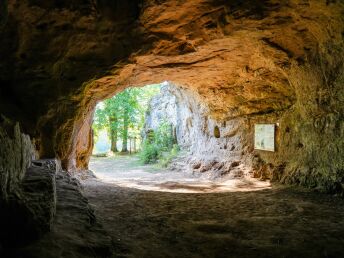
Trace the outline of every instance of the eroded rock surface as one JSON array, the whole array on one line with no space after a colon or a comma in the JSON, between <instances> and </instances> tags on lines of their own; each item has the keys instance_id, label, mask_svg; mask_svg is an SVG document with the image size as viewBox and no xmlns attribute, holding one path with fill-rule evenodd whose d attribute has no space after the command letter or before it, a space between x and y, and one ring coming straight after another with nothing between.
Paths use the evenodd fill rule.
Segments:
<instances>
[{"instance_id":1,"label":"eroded rock surface","mask_svg":"<svg viewBox=\"0 0 344 258\"><path fill-rule=\"evenodd\" d=\"M26 169L31 165L31 161L35 156L34 148L30 140L29 136L22 133L18 123L14 123L7 119L1 116L0 121L0 173L1 171L0 180L0 196L6 199L10 193L15 192L19 184L23 178L25 174Z\"/></svg>"},{"instance_id":2,"label":"eroded rock surface","mask_svg":"<svg viewBox=\"0 0 344 258\"><path fill-rule=\"evenodd\" d=\"M98 222L91 207L89 206L88 201L82 194L82 188L78 180L72 177L67 173L58 168L58 163L52 160L45 160L43 161L34 161L36 165L28 169L22 183L22 187L23 199L18 202L13 203L16 209L11 218L7 217L2 217L2 222L6 223L6 227L2 227L2 235L7 227L11 231L6 241L0 241L0 253L1 257L73 257L112 257L113 253L113 248L111 239ZM5 244L3 250L1 244ZM2 209L2 213L7 210Z\"/></svg>"},{"instance_id":3,"label":"eroded rock surface","mask_svg":"<svg viewBox=\"0 0 344 258\"><path fill-rule=\"evenodd\" d=\"M344 5L343 1L294 0L286 1L264 0L231 1L217 0L142 0L79 0L65 1L27 0L6 0L0 2L0 114L19 122L20 126L0 118L0 253L9 250L15 257L38 253L40 257L50 257L49 250L66 257L107 256L111 251L111 241L97 223L77 183L65 174L58 173L56 183L50 165L31 165L32 159L56 158L61 161L61 168L71 171L87 168L92 146L91 121L96 103L128 87L169 81L184 91L179 97L186 103L188 117L183 118L182 132L191 142L189 147L195 158L187 160L193 172L216 177L226 174L238 176L247 171L255 176L292 184L299 184L330 193L343 193L344 185ZM263 224L276 227L270 238L259 242L258 246L263 253L270 251L272 257L280 256L279 249L270 250L271 241L292 241L286 254L308 256L314 253L338 257L342 255L342 224L325 224L322 229L316 221L306 216L321 210L326 222L338 220L343 211L320 203L291 206L308 195L295 200L277 192L275 213L266 208L274 204L266 201L270 194L264 192L260 200L262 212L256 213L255 206L246 200L255 200L256 193L246 199L241 196L218 199L216 195L208 203L197 197L194 206L198 212L189 212L192 206L186 204L189 214L181 210L180 216L206 216L205 221L193 226L197 233L184 236L182 243L190 241L196 246L207 246L209 236L222 229L231 233L232 243L239 237L232 229L244 222L252 223L251 230ZM252 147L255 123L277 123L276 152L257 151ZM213 205L219 199L217 208L230 204L227 209L236 213L236 206L252 216L246 220L226 221L226 225L209 222ZM250 254L251 240L260 238L267 231L261 228L260 234L246 230L238 233L248 234L238 246L238 254ZM166 200L158 199L145 203L154 206L153 215L143 218L142 223L157 222L158 229L167 221L157 219L155 214L163 201L170 212L172 206L166 194ZM331 227L330 249L316 246L311 235L319 236ZM268 217L282 212L284 229L299 223L300 227L291 228L290 239L279 235L281 230L279 217ZM120 225L112 231L126 232L125 225L136 225L137 218L124 215L126 222L106 225ZM41 235L51 229L40 242L23 250L14 247ZM129 211L146 212L139 195ZM179 243L172 228L167 237L168 247L178 251L171 243ZM222 254L222 244L211 255ZM228 220L232 218L231 213L219 213ZM117 208L115 219L124 214ZM203 232L208 233L206 238L196 238ZM309 230L302 231L305 225L313 225ZM293 253L291 248L300 248L301 252ZM299 231L305 232L305 238L300 237ZM118 204L109 202L103 206ZM2 230L8 226L12 231Z\"/></svg>"},{"instance_id":4,"label":"eroded rock surface","mask_svg":"<svg viewBox=\"0 0 344 258\"><path fill-rule=\"evenodd\" d=\"M62 170L60 162L54 159L35 160L36 153L30 137L23 133L18 123L14 123L1 116L0 131L0 226L0 257L62 257L96 257L106 257L111 255L111 241L102 230L101 226L97 223L92 210L88 205L87 199L83 197L80 186L76 180L71 178L66 172ZM70 239L65 233L70 230ZM84 250L79 250L82 245Z\"/></svg>"},{"instance_id":5,"label":"eroded rock surface","mask_svg":"<svg viewBox=\"0 0 344 258\"><path fill-rule=\"evenodd\" d=\"M91 147L90 121L96 102L112 95L128 86L138 86L168 80L193 92L208 111L207 117L217 125L219 133L233 138L238 156L248 156L257 174L284 182L301 184L331 192L343 192L343 182L343 55L344 7L342 1L307 1L295 0L286 2L276 1L220 1L203 0L181 1L77 1L48 2L39 0L8 1L7 7L2 3L1 13L8 13L7 18L2 20L0 55L1 112L20 122L27 132L35 138L40 157L60 157L64 169L86 168ZM254 123L280 123L277 138L278 149L274 154L253 150L252 139ZM214 140L221 149L228 141L221 137ZM226 121L226 127L220 127Z\"/></svg>"},{"instance_id":6,"label":"eroded rock surface","mask_svg":"<svg viewBox=\"0 0 344 258\"><path fill-rule=\"evenodd\" d=\"M22 179L17 184L14 190L8 193L7 197L1 196L0 201L0 206L1 210L0 221L2 230L0 236L0 254L4 252L5 255L10 248L16 248L29 243L38 239L51 230L56 209L56 178L55 180L56 169L42 165L42 161L36 161L26 170ZM52 166L57 161L51 160ZM44 161L45 164L50 161ZM2 249L4 246L4 251Z\"/></svg>"}]
</instances>

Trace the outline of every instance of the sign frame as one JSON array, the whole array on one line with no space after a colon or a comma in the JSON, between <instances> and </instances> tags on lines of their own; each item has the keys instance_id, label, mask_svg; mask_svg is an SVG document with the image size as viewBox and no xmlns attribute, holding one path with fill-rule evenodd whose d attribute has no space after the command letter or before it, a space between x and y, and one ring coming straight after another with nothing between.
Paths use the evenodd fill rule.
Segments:
<instances>
[{"instance_id":1,"label":"sign frame","mask_svg":"<svg viewBox=\"0 0 344 258\"><path fill-rule=\"evenodd\" d=\"M258 123L254 125L254 149L256 150L274 152L276 151L276 124L274 123ZM258 135L259 131L262 134Z\"/></svg>"}]
</instances>

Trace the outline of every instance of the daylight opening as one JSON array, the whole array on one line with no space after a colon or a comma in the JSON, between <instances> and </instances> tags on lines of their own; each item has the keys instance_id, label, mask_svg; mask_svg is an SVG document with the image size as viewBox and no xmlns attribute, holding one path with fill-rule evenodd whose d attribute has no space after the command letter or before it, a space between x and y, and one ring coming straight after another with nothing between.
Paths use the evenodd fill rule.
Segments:
<instances>
[{"instance_id":1,"label":"daylight opening","mask_svg":"<svg viewBox=\"0 0 344 258\"><path fill-rule=\"evenodd\" d=\"M94 145L93 154L97 156L106 156L120 153L125 154L137 153L141 150L145 138L147 138L143 129L145 125L146 112L148 111L149 102L153 96L159 94L161 86L159 83L140 88L128 88L112 97L101 102L96 107L93 124L94 140Z\"/></svg>"},{"instance_id":2,"label":"daylight opening","mask_svg":"<svg viewBox=\"0 0 344 258\"><path fill-rule=\"evenodd\" d=\"M202 192L200 193L231 191L248 191L264 189L269 186L269 182L259 181L247 176L249 170L240 161L228 159L233 154L226 148L219 149L218 145L228 145L226 138L220 138L220 130L226 131L226 123L221 123L220 128L216 121L207 117L208 110L195 93L187 90L168 82L158 84L148 85L144 87L130 87L114 96L99 103L96 108L93 121L94 146L90 166L96 177L107 182L126 187L131 187L146 190L177 192ZM215 128L213 133L207 132L204 128Z\"/></svg>"}]
</instances>

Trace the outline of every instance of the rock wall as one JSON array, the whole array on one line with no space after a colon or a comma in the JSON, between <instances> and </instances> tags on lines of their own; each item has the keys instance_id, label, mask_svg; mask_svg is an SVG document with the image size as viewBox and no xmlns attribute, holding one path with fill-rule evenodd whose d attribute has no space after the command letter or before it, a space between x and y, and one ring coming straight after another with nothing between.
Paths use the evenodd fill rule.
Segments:
<instances>
[{"instance_id":1,"label":"rock wall","mask_svg":"<svg viewBox=\"0 0 344 258\"><path fill-rule=\"evenodd\" d=\"M60 160L53 159L45 159L37 160L36 151L30 137L23 133L18 123L14 123L0 115L0 229L0 257L36 257L37 253L45 257L67 250L81 256L85 255L83 249L92 250L92 254L101 257L107 257L111 255L112 249L112 242L100 225L96 221L93 211L89 206L87 200L81 193L81 187L78 181L62 169ZM69 229L69 235L73 237L73 241L66 237L66 233ZM80 238L80 231L84 232ZM79 249L81 244L83 248Z\"/></svg>"},{"instance_id":2,"label":"rock wall","mask_svg":"<svg viewBox=\"0 0 344 258\"><path fill-rule=\"evenodd\" d=\"M233 157L253 166L256 174L265 174L284 182L297 183L330 191L342 191L343 165L342 161L343 57L344 5L342 1L295 0L287 1L225 1L221 0L159 1L152 0L138 1L76 0L70 1L14 0L0 3L0 13L7 13L7 19L1 18L0 59L0 112L20 123L26 132L35 140L40 157L48 158L59 157L65 169L86 168L91 145L90 118L96 103L130 86L142 86L168 80L192 93L205 111L199 116L206 120L193 127L203 131L198 151L207 151L218 157ZM252 139L254 122L279 121L278 149L274 154L253 150Z\"/></svg>"},{"instance_id":3,"label":"rock wall","mask_svg":"<svg viewBox=\"0 0 344 258\"><path fill-rule=\"evenodd\" d=\"M7 199L8 195L16 192L20 183L24 177L25 173L27 169L30 165L35 156L35 152L29 136L22 133L18 123L13 123L7 119L1 116L0 119L0 184L0 198Z\"/></svg>"},{"instance_id":4,"label":"rock wall","mask_svg":"<svg viewBox=\"0 0 344 258\"><path fill-rule=\"evenodd\" d=\"M226 120L211 119L209 107L201 103L200 96L185 88L170 83L162 88L161 93L151 100L145 123L145 131L155 130L161 121L166 120L176 128L178 144L184 149L189 151L187 161L190 171L214 178L226 176L242 176L246 174L256 177L292 184L299 184L327 192L342 193L344 188L343 159L341 153L343 145L343 113L339 104L334 100L333 107L336 112L326 105L327 111L319 106L319 101L326 101L326 96L322 95L324 99L312 98L307 94L331 94L330 91L320 93L309 91L297 93L302 95L292 107L282 111L253 115ZM276 148L275 152L263 151L254 149L254 126L261 123L272 123L276 125ZM321 75L314 68L305 70L298 75L297 83L301 80L313 80L313 83L319 82ZM334 90L339 98L343 95L343 75L342 71L334 77L329 90ZM308 101L315 101L312 111Z\"/></svg>"},{"instance_id":5,"label":"rock wall","mask_svg":"<svg viewBox=\"0 0 344 258\"><path fill-rule=\"evenodd\" d=\"M344 192L344 175L343 170L344 166L342 149L344 145L343 136L343 107L344 81L343 50L339 51L335 46L328 46L322 49L318 60L314 60L316 65L306 67L295 72L295 76L293 79L297 89L297 101L291 110L281 117L281 141L280 152L278 157L280 162L286 164L284 171L281 177L281 182L300 184L328 192ZM327 55L333 51L337 53L331 58ZM335 58L337 54L342 60ZM324 55L327 56L325 62Z\"/></svg>"},{"instance_id":6,"label":"rock wall","mask_svg":"<svg viewBox=\"0 0 344 258\"><path fill-rule=\"evenodd\" d=\"M149 101L147 110L145 114L145 122L143 126L142 133L145 139L150 131L154 131L158 129L160 124L164 122L168 122L172 127L172 129L177 133L180 126L178 119L178 115L179 107L176 96L171 92L172 88L168 82L164 82L160 90L160 93L152 97L153 98ZM177 139L179 138L180 143L180 135L175 135Z\"/></svg>"},{"instance_id":7,"label":"rock wall","mask_svg":"<svg viewBox=\"0 0 344 258\"><path fill-rule=\"evenodd\" d=\"M0 127L0 208L0 225L1 229L0 234L0 255L3 247L8 248L27 243L41 236L45 233L50 230L55 212L56 208L56 198L55 175L56 171L61 169L57 161L41 161L35 160L36 156L35 149L29 136L22 133L18 123L14 123L7 119L1 116Z\"/></svg>"},{"instance_id":8,"label":"rock wall","mask_svg":"<svg viewBox=\"0 0 344 258\"><path fill-rule=\"evenodd\" d=\"M1 58L0 65L0 112L15 121L20 121L23 128L33 137L37 139L37 147L41 158L53 158L57 155L62 161L65 168L75 168L77 139L86 117L91 117L88 113L92 111L97 101L103 98L87 91L88 82L96 77L100 77L106 73L113 64L129 56L137 47L132 44L141 43L133 38L137 35L132 28L136 26L135 20L139 13L138 1L127 1L123 0L111 1L76 0L70 1L15 0L0 2L0 13L9 15L0 15L1 46L0 51ZM109 93L100 92L99 95L109 95ZM56 142L64 142L63 147Z\"/></svg>"},{"instance_id":9,"label":"rock wall","mask_svg":"<svg viewBox=\"0 0 344 258\"><path fill-rule=\"evenodd\" d=\"M183 169L187 168L191 172L213 178L236 175L237 176L244 176L245 173L253 173L250 158L252 154L252 147L250 131L247 120L243 119L226 120L220 121L211 118L209 107L202 102L200 96L184 87L168 83L161 90L160 94L152 98L146 116L145 131L156 130L161 122L165 120L172 124L175 129L177 138L178 145L185 151L187 151L187 155Z\"/></svg>"}]
</instances>

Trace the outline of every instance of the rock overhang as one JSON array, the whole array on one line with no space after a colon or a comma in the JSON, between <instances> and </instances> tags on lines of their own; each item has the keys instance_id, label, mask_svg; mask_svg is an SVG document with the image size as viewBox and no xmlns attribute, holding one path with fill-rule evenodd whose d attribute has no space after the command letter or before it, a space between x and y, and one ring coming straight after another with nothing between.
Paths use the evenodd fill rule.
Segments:
<instances>
[{"instance_id":1,"label":"rock overhang","mask_svg":"<svg viewBox=\"0 0 344 258\"><path fill-rule=\"evenodd\" d=\"M0 52L3 58L0 62L1 100L1 112L15 120L19 120L28 133L35 138L41 157L58 157L63 160L64 167L72 166L83 167L87 163L91 141L90 125L95 104L129 86L138 86L168 80L194 92L202 103L209 108L209 116L214 120L242 119L257 121L280 121L283 127L290 127L292 132L299 132L314 124L338 123L343 106L339 104L343 96L341 87L343 70L343 3L339 1L230 1L195 0L191 1L76 1L62 1L57 5L38 0L28 1L12 1L8 3L8 18L2 32ZM272 159L287 160L298 145L296 141L314 141L322 133L318 126L315 133L296 135L293 139L283 134L285 149L279 149L281 157ZM310 158L309 154L315 145L309 144L311 149L294 164L301 163ZM329 140L336 136L326 128ZM246 130L246 137L250 137L250 129Z\"/></svg>"}]
</instances>

